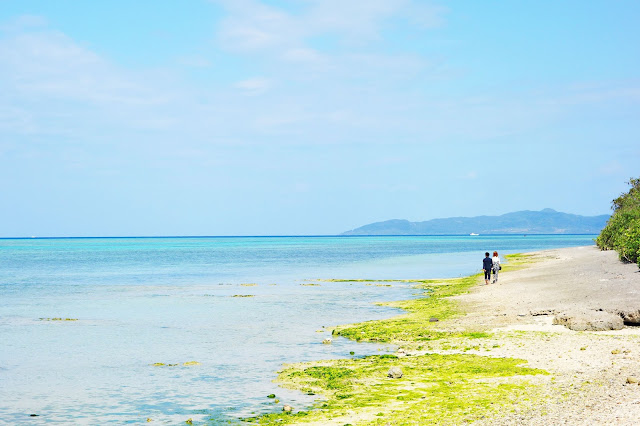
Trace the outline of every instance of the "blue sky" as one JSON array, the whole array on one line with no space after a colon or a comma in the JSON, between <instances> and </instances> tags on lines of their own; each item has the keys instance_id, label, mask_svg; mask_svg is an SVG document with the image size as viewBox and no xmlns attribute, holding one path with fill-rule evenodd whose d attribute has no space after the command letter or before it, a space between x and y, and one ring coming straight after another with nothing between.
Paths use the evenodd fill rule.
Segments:
<instances>
[{"instance_id":1,"label":"blue sky","mask_svg":"<svg viewBox=\"0 0 640 426\"><path fill-rule=\"evenodd\" d=\"M626 181L640 172L640 1L530 1L526 2L382 0L238 0L144 1L0 0L0 236L253 235L334 234L376 221L398 218L420 221L441 217L488 215L547 208L584 215L608 214L611 200L627 189Z\"/></svg>"}]
</instances>

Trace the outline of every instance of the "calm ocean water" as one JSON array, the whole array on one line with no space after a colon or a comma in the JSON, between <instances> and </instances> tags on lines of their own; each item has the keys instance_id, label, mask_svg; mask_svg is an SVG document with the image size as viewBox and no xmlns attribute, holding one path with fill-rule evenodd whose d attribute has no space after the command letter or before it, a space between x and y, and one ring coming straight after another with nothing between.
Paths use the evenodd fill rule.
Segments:
<instances>
[{"instance_id":1,"label":"calm ocean water","mask_svg":"<svg viewBox=\"0 0 640 426\"><path fill-rule=\"evenodd\" d=\"M393 348L338 339L331 345L323 345L324 327L397 315L398 310L377 306L373 302L414 297L410 285L399 283L387 288L366 283L335 283L312 280L332 278L393 279L458 277L479 271L484 251L498 250L502 254L593 244L594 235L530 236L310 237L123 238L67 239L0 239L0 424L103 424L146 423L147 417L164 424L178 424L192 417L195 424L214 417L214 423L243 416L279 410L283 402L299 408L312 402L311 397L284 390L271 382L282 363L348 357L351 350L359 356ZM266 395L275 393L282 403L277 406ZM78 321L50 321L46 318L72 318ZM178 364L158 367L153 363ZM195 360L199 365L182 365Z\"/></svg>"}]
</instances>

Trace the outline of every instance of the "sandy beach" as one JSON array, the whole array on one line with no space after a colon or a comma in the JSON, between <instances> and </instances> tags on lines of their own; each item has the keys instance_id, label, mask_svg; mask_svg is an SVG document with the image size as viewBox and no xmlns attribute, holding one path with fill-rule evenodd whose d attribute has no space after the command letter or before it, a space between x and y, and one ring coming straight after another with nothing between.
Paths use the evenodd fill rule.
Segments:
<instances>
[{"instance_id":1,"label":"sandy beach","mask_svg":"<svg viewBox=\"0 0 640 426\"><path fill-rule=\"evenodd\" d=\"M423 281L433 296L405 305L389 304L407 309L410 313L393 319L336 327L337 334L348 336L367 336L370 341L385 341L399 345L396 359L341 360L290 365L280 375L283 385L301 389L305 386L329 398L316 418L282 419L292 424L335 425L356 424L387 425L457 424L502 425L633 425L640 416L640 329L636 324L640 307L640 274L637 265L620 263L615 252L600 251L594 246L547 250L510 257L496 284L485 285L481 275L465 279L469 284L460 291L447 289L464 283L454 280ZM324 369L326 375L354 373L354 379L341 381L335 375L333 385L354 396L351 402L340 403L334 391L312 379L301 383L297 378L314 369ZM397 366L408 372L402 379L381 379L390 366ZM442 309L440 320L429 317L443 302L456 307L450 316ZM449 370L437 371L441 363L454 362L459 375L451 376ZM375 393L386 402L371 403L358 394ZM496 363L499 370L483 375L486 367ZM529 370L518 372L510 362ZM572 322L557 323L559 318L569 318ZM411 398L402 398L407 391L413 393ZM427 303L424 312L419 309L420 303ZM588 328L604 328L608 330L593 331ZM455 296L442 295L451 290Z\"/></svg>"},{"instance_id":2,"label":"sandy beach","mask_svg":"<svg viewBox=\"0 0 640 426\"><path fill-rule=\"evenodd\" d=\"M553 376L538 376L544 393L549 397L533 407L515 407L514 411L492 418L487 418L476 424L518 424L529 425L552 424L574 425L595 424L637 424L640 417L640 386L635 382L640 376L640 327L626 325L621 330L601 331L573 331L562 325L552 324L556 315L566 312L601 310L614 312L619 310L636 311L640 309L640 272L637 265L620 263L615 252L598 250L595 246L541 251L533 254L534 263L524 269L502 273L497 284L480 285L467 294L457 297L467 314L451 323L463 328L491 329L500 347L492 351L491 356L505 356L526 359L529 366L548 371Z\"/></svg>"}]
</instances>

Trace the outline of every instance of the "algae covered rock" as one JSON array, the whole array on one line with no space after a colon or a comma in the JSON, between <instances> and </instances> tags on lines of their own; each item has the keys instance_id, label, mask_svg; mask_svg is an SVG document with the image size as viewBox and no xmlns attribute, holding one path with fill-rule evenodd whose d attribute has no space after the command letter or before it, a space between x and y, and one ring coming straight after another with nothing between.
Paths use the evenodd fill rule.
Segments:
<instances>
[{"instance_id":1,"label":"algae covered rock","mask_svg":"<svg viewBox=\"0 0 640 426\"><path fill-rule=\"evenodd\" d=\"M390 368L387 375L390 378L401 378L403 375L403 373L400 367L396 366L394 366Z\"/></svg>"},{"instance_id":2,"label":"algae covered rock","mask_svg":"<svg viewBox=\"0 0 640 426\"><path fill-rule=\"evenodd\" d=\"M176 367L180 365L179 363L168 363L156 362L149 365L156 367ZM182 366L190 366L201 365L199 362L195 361L188 361L183 363L182 362Z\"/></svg>"},{"instance_id":3,"label":"algae covered rock","mask_svg":"<svg viewBox=\"0 0 640 426\"><path fill-rule=\"evenodd\" d=\"M47 317L42 317L38 319L41 321L78 321L78 319L76 318L69 318L55 317L51 318Z\"/></svg>"}]
</instances>

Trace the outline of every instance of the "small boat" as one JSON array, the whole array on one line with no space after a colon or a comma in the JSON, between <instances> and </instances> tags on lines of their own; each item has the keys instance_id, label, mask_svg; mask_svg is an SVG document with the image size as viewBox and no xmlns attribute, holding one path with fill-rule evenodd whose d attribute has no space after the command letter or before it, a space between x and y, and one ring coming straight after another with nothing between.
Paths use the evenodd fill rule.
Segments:
<instances>
[{"instance_id":1,"label":"small boat","mask_svg":"<svg viewBox=\"0 0 640 426\"><path fill-rule=\"evenodd\" d=\"M468 235L473 236L477 236L480 234L476 233L471 233Z\"/></svg>"}]
</instances>

